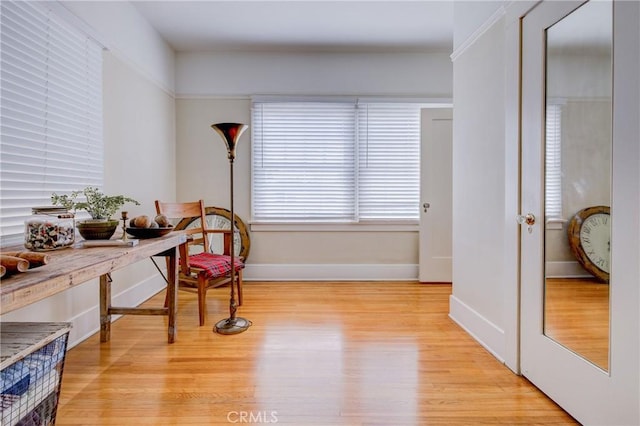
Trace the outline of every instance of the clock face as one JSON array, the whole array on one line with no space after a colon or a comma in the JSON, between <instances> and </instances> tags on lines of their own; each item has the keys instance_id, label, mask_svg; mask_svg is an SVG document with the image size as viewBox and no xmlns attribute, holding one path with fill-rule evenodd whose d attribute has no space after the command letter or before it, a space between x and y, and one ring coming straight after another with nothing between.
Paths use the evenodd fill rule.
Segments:
<instances>
[{"instance_id":1,"label":"clock face","mask_svg":"<svg viewBox=\"0 0 640 426\"><path fill-rule=\"evenodd\" d=\"M579 234L582 247L586 255L593 264L605 272L610 273L610 215L605 213L597 213L586 218L583 222Z\"/></svg>"},{"instance_id":2,"label":"clock face","mask_svg":"<svg viewBox=\"0 0 640 426\"><path fill-rule=\"evenodd\" d=\"M206 217L207 225L207 229L228 230L231 228L231 222L229 218L216 214L207 214ZM224 241L222 235L209 235L210 245L210 251L213 253L224 253ZM234 238L234 253L240 253L242 246L241 237L239 233L235 233ZM200 221L198 220L193 223L198 225Z\"/></svg>"},{"instance_id":3,"label":"clock face","mask_svg":"<svg viewBox=\"0 0 640 426\"><path fill-rule=\"evenodd\" d=\"M606 283L609 283L610 265L610 245L611 225L610 208L607 206L593 206L581 210L575 214L569 223L568 230L569 246L578 261L585 269L599 280Z\"/></svg>"}]
</instances>

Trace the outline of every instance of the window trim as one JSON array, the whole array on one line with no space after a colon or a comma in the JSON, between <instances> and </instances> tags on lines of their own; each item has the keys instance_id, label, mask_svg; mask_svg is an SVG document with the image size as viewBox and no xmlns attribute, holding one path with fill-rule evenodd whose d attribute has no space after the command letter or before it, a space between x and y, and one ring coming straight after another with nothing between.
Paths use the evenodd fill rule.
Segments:
<instances>
[{"instance_id":1,"label":"window trim","mask_svg":"<svg viewBox=\"0 0 640 426\"><path fill-rule=\"evenodd\" d=\"M275 223L251 222L249 226L252 232L419 232L419 221L389 221L387 222L368 222L348 223L295 223L291 222Z\"/></svg>"}]
</instances>

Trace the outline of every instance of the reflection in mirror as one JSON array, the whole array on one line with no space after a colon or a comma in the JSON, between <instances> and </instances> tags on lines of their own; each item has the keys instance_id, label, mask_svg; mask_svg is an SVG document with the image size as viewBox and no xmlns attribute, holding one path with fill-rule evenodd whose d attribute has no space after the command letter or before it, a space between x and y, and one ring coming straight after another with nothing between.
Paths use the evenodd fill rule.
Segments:
<instances>
[{"instance_id":1,"label":"reflection in mirror","mask_svg":"<svg viewBox=\"0 0 640 426\"><path fill-rule=\"evenodd\" d=\"M546 52L545 206L545 291L544 334L603 369L609 369L609 295L611 168L612 127L612 1L592 1L586 3L547 29Z\"/></svg>"}]
</instances>

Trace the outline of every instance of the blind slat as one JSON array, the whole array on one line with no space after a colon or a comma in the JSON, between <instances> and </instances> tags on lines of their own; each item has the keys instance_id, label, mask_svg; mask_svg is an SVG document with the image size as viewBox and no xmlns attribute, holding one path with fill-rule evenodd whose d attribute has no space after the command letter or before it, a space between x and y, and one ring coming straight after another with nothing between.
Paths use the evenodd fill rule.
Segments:
<instances>
[{"instance_id":1,"label":"blind slat","mask_svg":"<svg viewBox=\"0 0 640 426\"><path fill-rule=\"evenodd\" d=\"M420 105L413 103L284 102L254 102L252 110L252 134L253 148L252 179L252 216L254 220L265 222L303 221L336 222L351 222L382 219L417 220L419 212Z\"/></svg>"},{"instance_id":2,"label":"blind slat","mask_svg":"<svg viewBox=\"0 0 640 426\"><path fill-rule=\"evenodd\" d=\"M545 139L545 213L546 219L557 219L562 218L562 180L561 157L561 105L553 104L548 104L546 112Z\"/></svg>"},{"instance_id":3,"label":"blind slat","mask_svg":"<svg viewBox=\"0 0 640 426\"><path fill-rule=\"evenodd\" d=\"M102 107L102 75L101 48L85 35L58 17L46 7L46 3L2 1L0 20L2 39L0 83L2 88L0 126L0 198L2 202L0 210L0 235L2 245L22 241L23 221L31 215L31 207L49 204L52 192L67 193L88 186L101 187L103 182Z\"/></svg>"}]
</instances>

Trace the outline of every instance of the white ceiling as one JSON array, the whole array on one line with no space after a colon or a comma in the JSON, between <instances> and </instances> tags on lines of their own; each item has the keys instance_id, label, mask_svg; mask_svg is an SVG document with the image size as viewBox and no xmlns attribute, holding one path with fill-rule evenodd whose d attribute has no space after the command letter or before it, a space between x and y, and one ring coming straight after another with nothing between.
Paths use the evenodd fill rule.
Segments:
<instances>
[{"instance_id":1,"label":"white ceiling","mask_svg":"<svg viewBox=\"0 0 640 426\"><path fill-rule=\"evenodd\" d=\"M226 1L210 0L206 1L131 1L137 9L176 51L282 51L286 50L329 51L438 51L451 52L453 40L453 0L373 1L351 0L334 1L324 0L253 1L245 0Z\"/></svg>"}]
</instances>

